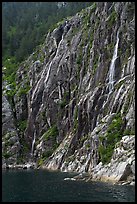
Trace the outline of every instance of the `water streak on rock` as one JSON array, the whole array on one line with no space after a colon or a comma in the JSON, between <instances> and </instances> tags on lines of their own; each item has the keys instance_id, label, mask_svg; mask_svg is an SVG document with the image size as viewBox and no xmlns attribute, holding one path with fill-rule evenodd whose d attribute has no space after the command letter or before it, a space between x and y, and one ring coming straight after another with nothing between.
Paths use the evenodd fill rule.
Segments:
<instances>
[{"instance_id":1,"label":"water streak on rock","mask_svg":"<svg viewBox=\"0 0 137 204\"><path fill-rule=\"evenodd\" d=\"M109 71L109 83L108 81L109 94L113 89L113 88L115 80L114 78L115 74L115 64L117 57L118 50L119 38L119 31L118 29L117 36L117 41L115 47L114 46L114 51L110 66Z\"/></svg>"}]
</instances>

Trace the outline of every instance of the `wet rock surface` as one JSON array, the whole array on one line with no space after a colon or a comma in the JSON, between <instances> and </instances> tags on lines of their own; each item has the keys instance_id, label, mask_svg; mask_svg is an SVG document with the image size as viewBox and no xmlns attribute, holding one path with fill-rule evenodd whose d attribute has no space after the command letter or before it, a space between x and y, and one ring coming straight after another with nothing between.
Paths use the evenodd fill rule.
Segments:
<instances>
[{"instance_id":1,"label":"wet rock surface","mask_svg":"<svg viewBox=\"0 0 137 204\"><path fill-rule=\"evenodd\" d=\"M18 141L21 141L21 150L25 156L24 160L28 162L30 155L38 168L59 169L62 171L73 171L81 173L88 173L90 179L118 182L127 182L134 183L135 167L135 141L135 59L134 36L135 32L134 19L134 2L96 2L90 7L83 10L74 16L66 20L53 31L49 32L44 42L37 51L32 54L19 68L17 72L16 81L19 87L14 97L15 108L16 116L24 128L18 139L16 135L10 138L9 142L14 143L15 147L9 151L15 152L17 147ZM3 118L3 135L7 126L12 132L14 128L12 121L8 127L7 117L12 120L11 111L2 112L10 115ZM5 145L5 141L3 141L3 148Z\"/></svg>"}]
</instances>

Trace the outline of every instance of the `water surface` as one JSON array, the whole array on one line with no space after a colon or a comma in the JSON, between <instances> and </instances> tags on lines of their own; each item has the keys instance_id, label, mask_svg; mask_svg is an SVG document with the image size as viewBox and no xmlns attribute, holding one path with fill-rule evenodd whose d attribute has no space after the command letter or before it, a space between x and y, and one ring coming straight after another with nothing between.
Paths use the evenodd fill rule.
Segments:
<instances>
[{"instance_id":1,"label":"water surface","mask_svg":"<svg viewBox=\"0 0 137 204\"><path fill-rule=\"evenodd\" d=\"M68 177L72 177L77 174L70 173L52 172L44 170L6 170L2 172L2 201L5 202L135 202L135 186L127 186L113 185L101 182L92 182L64 180L64 178Z\"/></svg>"}]
</instances>

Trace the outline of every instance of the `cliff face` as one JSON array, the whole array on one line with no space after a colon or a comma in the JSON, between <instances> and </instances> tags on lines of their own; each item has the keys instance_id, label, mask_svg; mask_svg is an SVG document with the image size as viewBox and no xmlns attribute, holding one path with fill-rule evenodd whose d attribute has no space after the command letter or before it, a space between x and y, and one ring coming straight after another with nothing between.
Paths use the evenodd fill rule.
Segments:
<instances>
[{"instance_id":1,"label":"cliff face","mask_svg":"<svg viewBox=\"0 0 137 204\"><path fill-rule=\"evenodd\" d=\"M2 153L3 157L2 161L2 165L5 167L6 164L11 163L16 163L17 158L19 155L20 150L21 148L19 140L18 134L14 121L14 117L11 106L7 99L5 95L3 93L2 100ZM3 83L3 91L4 93L4 89L8 88L7 84L5 83Z\"/></svg>"},{"instance_id":2,"label":"cliff face","mask_svg":"<svg viewBox=\"0 0 137 204\"><path fill-rule=\"evenodd\" d=\"M16 118L20 132L19 141L22 145L22 153L17 157L28 161L30 157L40 166L52 169L58 169L65 171L90 172L92 179L110 180L121 181L134 179L135 158L134 154L135 126L135 44L135 28L134 3L130 2L96 2L90 7L80 12L76 15L60 23L56 29L48 33L43 45L24 62L20 66L18 70L16 79L17 89L14 99L14 104Z\"/></svg>"}]
</instances>

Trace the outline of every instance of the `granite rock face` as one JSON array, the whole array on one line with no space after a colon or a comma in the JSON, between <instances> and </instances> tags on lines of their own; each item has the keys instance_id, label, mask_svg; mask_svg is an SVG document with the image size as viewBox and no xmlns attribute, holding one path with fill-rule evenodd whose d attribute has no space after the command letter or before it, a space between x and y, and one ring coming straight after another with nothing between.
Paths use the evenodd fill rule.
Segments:
<instances>
[{"instance_id":1,"label":"granite rock face","mask_svg":"<svg viewBox=\"0 0 137 204\"><path fill-rule=\"evenodd\" d=\"M22 135L24 141L27 146L25 159L28 160L30 155L39 167L53 169L59 169L62 171L76 171L81 173L88 172L92 179L111 180L119 181L134 180L134 175L135 159L134 155L135 123L135 26L134 3L130 2L95 2L92 6L85 9L78 13L73 17L67 18L64 22L58 23L57 28L49 32L43 44L24 62L19 67L16 78L16 82L19 87L14 97L15 109L17 120L22 121L26 121L26 126Z\"/></svg>"},{"instance_id":2,"label":"granite rock face","mask_svg":"<svg viewBox=\"0 0 137 204\"><path fill-rule=\"evenodd\" d=\"M3 95L2 98L2 165L4 168L6 164L7 165L11 164L16 163L17 159L20 149L20 144L17 130L15 124L14 116L12 110L12 109L5 95ZM7 85L3 84L3 88Z\"/></svg>"}]
</instances>

